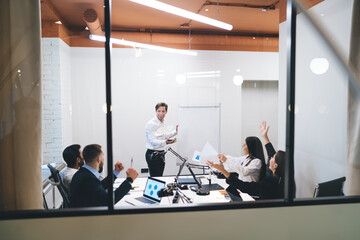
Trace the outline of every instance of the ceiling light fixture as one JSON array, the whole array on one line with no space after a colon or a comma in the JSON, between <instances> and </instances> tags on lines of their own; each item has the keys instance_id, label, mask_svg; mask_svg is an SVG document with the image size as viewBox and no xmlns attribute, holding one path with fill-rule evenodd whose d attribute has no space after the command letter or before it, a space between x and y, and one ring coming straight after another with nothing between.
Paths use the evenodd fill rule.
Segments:
<instances>
[{"instance_id":1,"label":"ceiling light fixture","mask_svg":"<svg viewBox=\"0 0 360 240\"><path fill-rule=\"evenodd\" d=\"M189 72L185 73L186 78L209 78L220 77L221 75L221 71L217 70L219 71L212 71L196 72Z\"/></svg>"},{"instance_id":2,"label":"ceiling light fixture","mask_svg":"<svg viewBox=\"0 0 360 240\"><path fill-rule=\"evenodd\" d=\"M327 72L329 68L329 61L325 58L314 58L310 63L310 68L313 73L317 75L321 75Z\"/></svg>"},{"instance_id":3,"label":"ceiling light fixture","mask_svg":"<svg viewBox=\"0 0 360 240\"><path fill-rule=\"evenodd\" d=\"M171 48L164 47L153 45L140 43L136 42L128 41L123 39L119 39L111 38L110 41L111 43L116 44L133 47L136 48L143 48L160 51L172 53L183 54L193 56L197 56L197 52L186 50L182 50ZM88 37L92 40L98 41L105 42L105 37L103 36L95 35L91 35Z\"/></svg>"},{"instance_id":4,"label":"ceiling light fixture","mask_svg":"<svg viewBox=\"0 0 360 240\"><path fill-rule=\"evenodd\" d=\"M236 75L233 77L233 81L234 85L239 86L241 86L243 84L244 80L243 76L241 75Z\"/></svg>"},{"instance_id":5,"label":"ceiling light fixture","mask_svg":"<svg viewBox=\"0 0 360 240\"><path fill-rule=\"evenodd\" d=\"M228 30L232 30L233 26L229 24L216 20L197 14L177 7L167 4L154 0L128 0L130 1L160 10L166 12L186 18L196 21L200 22L217 27Z\"/></svg>"},{"instance_id":6,"label":"ceiling light fixture","mask_svg":"<svg viewBox=\"0 0 360 240\"><path fill-rule=\"evenodd\" d=\"M60 21L56 21L55 24L62 24L62 22Z\"/></svg>"}]
</instances>

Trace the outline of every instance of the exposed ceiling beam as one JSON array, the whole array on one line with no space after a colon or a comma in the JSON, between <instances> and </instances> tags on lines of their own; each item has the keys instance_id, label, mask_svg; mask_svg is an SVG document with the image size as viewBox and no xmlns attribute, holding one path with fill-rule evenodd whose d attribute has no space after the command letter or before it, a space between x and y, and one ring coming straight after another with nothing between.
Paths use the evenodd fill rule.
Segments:
<instances>
[{"instance_id":1,"label":"exposed ceiling beam","mask_svg":"<svg viewBox=\"0 0 360 240\"><path fill-rule=\"evenodd\" d=\"M251 8L255 8L264 9L262 8L269 9L275 9L275 7L279 2L281 0L278 0L273 3L269 5L257 5L251 4L235 3L217 2L212 2L207 0L204 4L205 5L225 6L232 7L238 7Z\"/></svg>"}]
</instances>

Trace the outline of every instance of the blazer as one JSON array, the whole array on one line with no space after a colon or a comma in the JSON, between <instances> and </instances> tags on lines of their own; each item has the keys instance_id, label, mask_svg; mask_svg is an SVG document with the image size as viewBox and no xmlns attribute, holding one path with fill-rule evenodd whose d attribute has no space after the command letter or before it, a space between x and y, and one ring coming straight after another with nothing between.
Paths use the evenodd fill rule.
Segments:
<instances>
[{"instance_id":1,"label":"blazer","mask_svg":"<svg viewBox=\"0 0 360 240\"><path fill-rule=\"evenodd\" d=\"M101 181L92 173L88 169L81 167L74 175L71 182L70 187L70 207L87 207L106 206L108 202L107 185L110 178L107 177ZM131 188L131 184L126 180L114 191L115 203L117 202L127 194Z\"/></svg>"},{"instance_id":2,"label":"blazer","mask_svg":"<svg viewBox=\"0 0 360 240\"><path fill-rule=\"evenodd\" d=\"M271 142L270 142L265 145L265 147L267 152L268 158L267 165L269 168L270 160L276 153L276 152Z\"/></svg>"},{"instance_id":3,"label":"blazer","mask_svg":"<svg viewBox=\"0 0 360 240\"><path fill-rule=\"evenodd\" d=\"M267 175L262 181L258 182L244 182L240 180L233 174L231 174L229 178L225 181L230 185L230 187L238 189L242 192L248 193L250 195L255 196L259 196L261 200L262 199L276 199L283 198L283 194L281 192L279 188L279 180L274 176Z\"/></svg>"}]
</instances>

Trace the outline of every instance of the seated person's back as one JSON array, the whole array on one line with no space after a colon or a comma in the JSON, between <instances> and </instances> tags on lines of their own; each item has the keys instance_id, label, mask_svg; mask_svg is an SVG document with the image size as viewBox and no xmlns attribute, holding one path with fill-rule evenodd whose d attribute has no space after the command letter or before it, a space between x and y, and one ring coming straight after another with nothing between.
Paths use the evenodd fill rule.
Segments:
<instances>
[{"instance_id":1,"label":"seated person's back","mask_svg":"<svg viewBox=\"0 0 360 240\"><path fill-rule=\"evenodd\" d=\"M64 149L63 154L63 158L67 165L65 168L60 171L60 176L67 192L70 193L70 184L74 175L78 170L84 163L84 161L82 155L81 146L77 144L74 144Z\"/></svg>"},{"instance_id":2,"label":"seated person's back","mask_svg":"<svg viewBox=\"0 0 360 240\"><path fill-rule=\"evenodd\" d=\"M104 180L100 181L100 174L102 170L104 162L104 156L100 145L93 144L85 147L83 153L85 163L73 177L70 188L70 207L86 207L107 206L108 198L107 190L108 182L112 178L108 176ZM115 203L128 193L131 188L131 183L135 180L138 175L135 169L130 168L126 171L127 179L114 191ZM124 168L123 164L118 161L115 165L114 174L116 178Z\"/></svg>"}]
</instances>

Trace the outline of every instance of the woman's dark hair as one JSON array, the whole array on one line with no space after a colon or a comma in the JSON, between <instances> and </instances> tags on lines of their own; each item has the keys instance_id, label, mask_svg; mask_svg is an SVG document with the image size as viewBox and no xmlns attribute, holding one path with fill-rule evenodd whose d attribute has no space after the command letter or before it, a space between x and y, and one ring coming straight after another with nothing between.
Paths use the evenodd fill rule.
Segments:
<instances>
[{"instance_id":1,"label":"woman's dark hair","mask_svg":"<svg viewBox=\"0 0 360 240\"><path fill-rule=\"evenodd\" d=\"M278 179L283 178L284 178L285 159L285 152L280 150L274 155L275 161L276 165L277 163L277 168L275 170L274 174Z\"/></svg>"},{"instance_id":2,"label":"woman's dark hair","mask_svg":"<svg viewBox=\"0 0 360 240\"><path fill-rule=\"evenodd\" d=\"M259 138L254 136L250 136L245 139L249 153L249 157L252 159L254 159L256 158L261 160L262 165L260 171L260 176L259 180L261 181L264 177L265 179L266 171L266 167L264 154L262 144Z\"/></svg>"},{"instance_id":3,"label":"woman's dark hair","mask_svg":"<svg viewBox=\"0 0 360 240\"><path fill-rule=\"evenodd\" d=\"M162 102L158 103L157 103L155 107L155 110L158 110L158 108L163 107L165 107L166 113L168 109L168 105L166 103Z\"/></svg>"},{"instance_id":4,"label":"woman's dark hair","mask_svg":"<svg viewBox=\"0 0 360 240\"><path fill-rule=\"evenodd\" d=\"M284 197L284 191L285 175L284 177L285 169L285 155L286 155L284 151L278 150L274 157L275 162L277 165L277 167L274 172L274 176L276 177L279 182L279 191L281 195L281 197ZM295 181L293 178L294 188L294 193L293 197L295 197L296 190Z\"/></svg>"}]
</instances>

